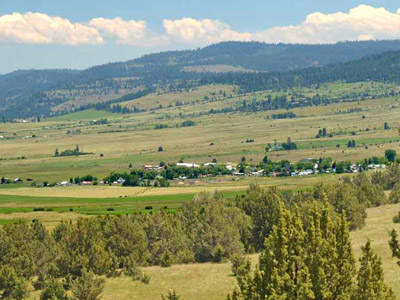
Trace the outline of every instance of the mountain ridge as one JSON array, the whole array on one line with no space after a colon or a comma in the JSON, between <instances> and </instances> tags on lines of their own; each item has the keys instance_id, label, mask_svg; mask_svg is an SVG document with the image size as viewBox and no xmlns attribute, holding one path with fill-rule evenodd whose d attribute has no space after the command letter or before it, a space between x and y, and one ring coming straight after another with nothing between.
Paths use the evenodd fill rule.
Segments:
<instances>
[{"instance_id":1,"label":"mountain ridge","mask_svg":"<svg viewBox=\"0 0 400 300\"><path fill-rule=\"evenodd\" d=\"M400 50L400 40L388 40L384 41L346 42L332 44L311 45L297 44L270 44L255 42L224 42L193 50L170 51L145 55L141 57L123 62L109 63L92 67L84 70L58 69L34 70L22 70L0 75L0 117L8 119L47 116L54 115L53 107L62 103L73 102L71 109L79 105L95 102L105 102L111 99L117 99L142 90L151 90L157 87L166 87L170 89L178 89L187 87L198 81L211 83L216 82L220 83L221 79L228 76L253 80L257 78L268 78L269 74L275 74L279 77L285 78L299 71L310 69L306 82L311 82L313 76L312 72L318 74L318 69L328 65L344 63L387 52ZM219 76L214 72L196 72L184 69L188 67L225 65L241 73L226 72ZM249 83L247 90L255 88ZM329 67L336 72L341 72L333 67ZM250 75L248 71L256 72ZM230 82L226 79L224 83Z\"/></svg>"}]
</instances>

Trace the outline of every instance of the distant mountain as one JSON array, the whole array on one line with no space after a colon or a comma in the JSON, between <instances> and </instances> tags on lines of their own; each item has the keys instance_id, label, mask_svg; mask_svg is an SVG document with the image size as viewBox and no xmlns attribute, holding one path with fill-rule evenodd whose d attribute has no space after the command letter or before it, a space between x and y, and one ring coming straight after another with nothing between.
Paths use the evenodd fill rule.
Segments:
<instances>
[{"instance_id":1,"label":"distant mountain","mask_svg":"<svg viewBox=\"0 0 400 300\"><path fill-rule=\"evenodd\" d=\"M269 44L254 42L225 42L194 50L163 52L144 56L133 60L96 66L83 71L69 70L30 70L18 71L0 76L0 117L9 119L51 115L66 112L82 105L92 103L109 101L113 99L124 98L141 90L151 90L158 86L167 86L172 89L184 87L200 80L204 83L223 82L239 83L246 90L288 83L294 74L303 78L297 82L310 83L320 77L341 78L344 74L348 78L352 73L350 69L347 75L337 69L343 69L343 63L386 52L400 50L400 40L386 41L346 42L329 45ZM335 72L341 76L322 76L322 72ZM272 78L269 73L281 78L277 84ZM348 67L361 69L357 64ZM336 69L331 64L338 64ZM387 73L383 78L390 78ZM330 69L324 69L328 64Z\"/></svg>"},{"instance_id":2,"label":"distant mountain","mask_svg":"<svg viewBox=\"0 0 400 300\"><path fill-rule=\"evenodd\" d=\"M400 40L388 40L383 41L343 42L335 44L308 45L300 44L269 44L257 42L224 42L193 51L179 51L169 52L147 55L127 63L162 65L174 64L182 66L213 65L225 65L238 66L243 68L266 72L277 71L287 71L309 67L349 61L357 59L366 56L382 53L387 51L400 50Z\"/></svg>"}]
</instances>

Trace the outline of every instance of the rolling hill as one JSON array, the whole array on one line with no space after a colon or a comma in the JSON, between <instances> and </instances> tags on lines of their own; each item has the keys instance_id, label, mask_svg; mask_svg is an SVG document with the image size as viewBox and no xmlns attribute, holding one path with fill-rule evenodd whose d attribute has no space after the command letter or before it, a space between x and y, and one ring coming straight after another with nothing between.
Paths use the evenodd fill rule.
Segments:
<instances>
[{"instance_id":1,"label":"rolling hill","mask_svg":"<svg viewBox=\"0 0 400 300\"><path fill-rule=\"evenodd\" d=\"M251 91L297 84L312 84L329 81L340 80L349 81L356 80L397 80L397 63L400 57L396 50L400 50L400 40L387 41L347 42L328 45L269 44L254 42L225 42L194 50L174 51L153 54L125 62L112 63L93 67L86 70L30 70L18 71L0 76L0 116L3 120L19 118L45 117L67 113L92 104L125 101L134 98L137 93L152 92L160 88L170 91L184 89L201 84L219 83L240 85L243 91ZM391 54L384 56L373 56L388 52Z\"/></svg>"}]
</instances>

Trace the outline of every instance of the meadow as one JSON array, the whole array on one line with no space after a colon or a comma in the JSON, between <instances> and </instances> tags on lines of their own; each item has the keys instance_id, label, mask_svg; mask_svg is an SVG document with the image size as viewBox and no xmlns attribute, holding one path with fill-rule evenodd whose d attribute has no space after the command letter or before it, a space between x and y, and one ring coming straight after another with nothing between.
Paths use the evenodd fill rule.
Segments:
<instances>
[{"instance_id":1,"label":"meadow","mask_svg":"<svg viewBox=\"0 0 400 300\"><path fill-rule=\"evenodd\" d=\"M249 163L258 163L266 155L273 160L287 159L293 162L306 158L332 157L337 160L359 160L374 156L383 156L385 149L399 149L398 115L400 107L397 97L392 97L320 106L296 108L290 110L298 116L293 119L267 119L267 116L287 111L280 110L250 113L204 114L211 108L236 106L245 98L249 99L266 96L262 94L230 97L219 99L215 88L203 88L193 92L198 101L181 106L173 106L136 114L122 115L99 111L85 111L32 123L1 124L0 130L3 137L0 141L0 176L11 178L33 179L39 186L43 181L56 182L67 180L71 177L91 174L101 179L113 171L129 171L128 164L138 168L145 164L157 165L161 161L175 163L180 160L199 164L209 162L214 158L220 163L232 162L237 164L244 155ZM299 146L297 151L277 151L266 153L264 147L275 142L285 142L289 136ZM317 91L320 93L337 93L337 97L353 89L358 93L363 84L353 84L352 88L345 84L334 84ZM93 154L83 156L53 157L55 150L74 149L77 144L82 150ZM316 139L317 131L325 127L332 136ZM181 128L180 123L189 120L195 122L195 126ZM109 124L93 125L92 121L106 118ZM354 139L357 143L357 148L346 148L347 142ZM174 94L157 96L170 101L178 97ZM232 92L234 87L218 87L219 91ZM201 101L205 97L216 97L214 101ZM169 128L155 129L158 124L167 125ZM391 130L384 130L383 126L386 121L390 126ZM146 100L142 98L133 101L142 103ZM163 152L156 151L160 145L164 148ZM295 92L311 93L311 91L302 90ZM254 139L253 143L245 143L250 139ZM370 86L364 86L364 90L369 90ZM356 108L360 111L349 113ZM222 186L219 182L214 187ZM187 97L184 91L182 97ZM274 95L279 92L270 92Z\"/></svg>"}]
</instances>

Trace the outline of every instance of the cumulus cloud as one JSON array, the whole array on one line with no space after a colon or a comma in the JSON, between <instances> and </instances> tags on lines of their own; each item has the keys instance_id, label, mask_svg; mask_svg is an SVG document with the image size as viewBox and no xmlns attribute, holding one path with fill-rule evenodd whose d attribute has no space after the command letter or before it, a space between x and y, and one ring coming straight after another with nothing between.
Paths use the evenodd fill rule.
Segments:
<instances>
[{"instance_id":1,"label":"cumulus cloud","mask_svg":"<svg viewBox=\"0 0 400 300\"><path fill-rule=\"evenodd\" d=\"M251 33L242 33L232 30L229 25L218 20L205 19L199 20L191 18L184 18L179 20L164 20L163 23L167 36L170 38L190 43L212 43L229 40L242 41L247 41L251 39Z\"/></svg>"},{"instance_id":2,"label":"cumulus cloud","mask_svg":"<svg viewBox=\"0 0 400 300\"><path fill-rule=\"evenodd\" d=\"M92 19L88 24L96 28L106 37L115 38L119 44L134 45L140 45L146 43L149 36L149 31L147 25L145 21L140 21L130 20L126 21L118 17L113 19L97 18Z\"/></svg>"},{"instance_id":3,"label":"cumulus cloud","mask_svg":"<svg viewBox=\"0 0 400 300\"><path fill-rule=\"evenodd\" d=\"M391 39L400 38L400 9L395 14L383 8L375 8L371 6L361 5L352 9L347 13L340 12L331 14L325 14L317 12L308 15L304 22L297 26L273 27L261 32L253 34L254 39L269 42L310 43L333 43L338 41L351 40Z\"/></svg>"},{"instance_id":4,"label":"cumulus cloud","mask_svg":"<svg viewBox=\"0 0 400 300\"><path fill-rule=\"evenodd\" d=\"M16 13L0 16L0 41L33 44L60 44L71 45L90 44L94 45L103 43L103 39L96 28L78 23L72 23L68 20L60 17L52 17L45 14L28 12L24 14Z\"/></svg>"},{"instance_id":5,"label":"cumulus cloud","mask_svg":"<svg viewBox=\"0 0 400 300\"><path fill-rule=\"evenodd\" d=\"M85 23L73 23L66 19L59 17L54 17L39 13L12 14L0 16L0 41L35 44L65 44L69 45L92 44L101 44L106 41L114 41L119 44L141 47L152 47L178 45L201 46L222 41L262 41L272 43L333 43L338 41L351 40L394 39L400 38L400 9L396 12L392 12L383 8L377 8L366 5L361 5L346 12L340 12L329 14L317 12L308 15L303 22L297 25L274 27L257 32L241 32L233 30L230 25L219 20L184 18L176 20L165 19L163 22L164 32L156 33L149 29L146 21L126 20L118 17L113 19L95 18Z\"/></svg>"}]
</instances>

